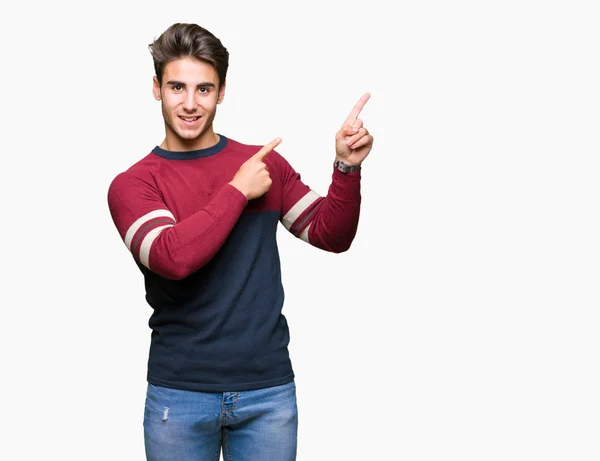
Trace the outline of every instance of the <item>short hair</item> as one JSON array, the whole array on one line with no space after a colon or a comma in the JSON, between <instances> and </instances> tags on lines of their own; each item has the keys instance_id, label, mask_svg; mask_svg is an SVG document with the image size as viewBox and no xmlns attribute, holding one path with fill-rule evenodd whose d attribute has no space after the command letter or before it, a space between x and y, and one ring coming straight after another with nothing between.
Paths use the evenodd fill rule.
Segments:
<instances>
[{"instance_id":1,"label":"short hair","mask_svg":"<svg viewBox=\"0 0 600 461\"><path fill-rule=\"evenodd\" d=\"M156 39L149 46L154 63L154 68L159 85L162 85L162 80L164 68L171 61L182 58L191 57L215 67L219 80L219 88L224 84L228 67L229 52L215 35L206 29L196 24L190 23L175 23L168 28Z\"/></svg>"}]
</instances>

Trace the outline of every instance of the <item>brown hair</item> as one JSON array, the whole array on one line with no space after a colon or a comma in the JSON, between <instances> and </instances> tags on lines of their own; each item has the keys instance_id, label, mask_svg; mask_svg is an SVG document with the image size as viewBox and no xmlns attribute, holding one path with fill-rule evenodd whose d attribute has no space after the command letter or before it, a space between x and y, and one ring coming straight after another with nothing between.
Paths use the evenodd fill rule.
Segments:
<instances>
[{"instance_id":1,"label":"brown hair","mask_svg":"<svg viewBox=\"0 0 600 461\"><path fill-rule=\"evenodd\" d=\"M219 87L225 82L228 65L229 53L216 36L197 24L175 23L167 29L155 40L148 45L153 59L156 76L160 85L162 85L163 69L168 62L185 57L191 57L212 65L215 69L219 78Z\"/></svg>"}]
</instances>

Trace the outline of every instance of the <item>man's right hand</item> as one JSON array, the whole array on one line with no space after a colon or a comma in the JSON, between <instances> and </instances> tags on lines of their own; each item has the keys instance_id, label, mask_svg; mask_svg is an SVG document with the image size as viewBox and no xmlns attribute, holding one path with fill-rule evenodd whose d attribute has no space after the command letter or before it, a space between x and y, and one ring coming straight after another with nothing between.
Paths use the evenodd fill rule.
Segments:
<instances>
[{"instance_id":1,"label":"man's right hand","mask_svg":"<svg viewBox=\"0 0 600 461\"><path fill-rule=\"evenodd\" d=\"M267 167L263 160L268 153L281 143L281 138L276 138L261 149L255 154L243 163L229 184L237 188L240 192L244 194L247 200L251 200L259 197L266 193L270 188L272 183Z\"/></svg>"}]
</instances>

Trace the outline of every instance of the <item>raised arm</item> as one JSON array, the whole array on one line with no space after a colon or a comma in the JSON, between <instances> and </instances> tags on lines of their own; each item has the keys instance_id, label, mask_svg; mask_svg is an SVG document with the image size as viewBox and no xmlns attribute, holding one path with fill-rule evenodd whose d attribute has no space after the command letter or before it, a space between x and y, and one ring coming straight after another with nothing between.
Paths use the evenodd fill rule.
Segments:
<instances>
[{"instance_id":1,"label":"raised arm","mask_svg":"<svg viewBox=\"0 0 600 461\"><path fill-rule=\"evenodd\" d=\"M136 174L129 172L118 175L111 183L108 193L108 203L111 215L121 237L137 262L164 278L177 280L185 278L205 265L214 257L232 231L249 199L262 195L270 188L271 184L263 159L281 140L277 139L268 144L242 164L232 180L218 191L209 203L185 219L178 221L163 199L162 195L147 172Z\"/></svg>"},{"instance_id":2,"label":"raised arm","mask_svg":"<svg viewBox=\"0 0 600 461\"><path fill-rule=\"evenodd\" d=\"M162 277L173 280L183 279L209 262L222 245L237 221L247 202L245 197L236 189L227 183L207 205L185 219L178 222L163 200L160 192L142 179L121 174L111 184L108 194L108 202L111 215L122 239L136 261Z\"/></svg>"},{"instance_id":3,"label":"raised arm","mask_svg":"<svg viewBox=\"0 0 600 461\"><path fill-rule=\"evenodd\" d=\"M299 175L286 163L286 171L283 188L284 194L281 222L291 233L314 246L323 250L339 253L349 249L357 231L361 202L360 185L361 173L360 168L350 173L344 173L334 166L332 180L326 196L322 197L302 182ZM359 99L335 136L336 146L336 159L347 165L359 167L371 150L373 143L373 138L364 126L359 114L371 96L367 93Z\"/></svg>"}]
</instances>

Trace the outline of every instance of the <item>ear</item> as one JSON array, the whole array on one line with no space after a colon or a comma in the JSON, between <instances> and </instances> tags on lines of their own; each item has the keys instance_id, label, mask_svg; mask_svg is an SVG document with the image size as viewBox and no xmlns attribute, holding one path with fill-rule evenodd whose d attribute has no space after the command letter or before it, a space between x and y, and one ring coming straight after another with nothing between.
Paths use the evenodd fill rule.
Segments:
<instances>
[{"instance_id":1,"label":"ear","mask_svg":"<svg viewBox=\"0 0 600 461\"><path fill-rule=\"evenodd\" d=\"M161 99L161 93L160 86L158 82L158 80L156 76L154 76L153 79L153 92L154 98L158 101L162 100Z\"/></svg>"},{"instance_id":2,"label":"ear","mask_svg":"<svg viewBox=\"0 0 600 461\"><path fill-rule=\"evenodd\" d=\"M226 85L226 81L225 80L221 86L220 86L219 90L219 94L217 100L217 104L219 104L223 101L225 94Z\"/></svg>"}]
</instances>

